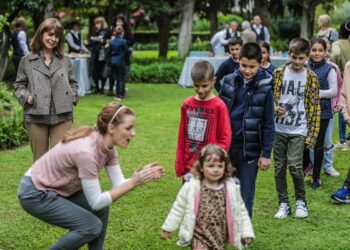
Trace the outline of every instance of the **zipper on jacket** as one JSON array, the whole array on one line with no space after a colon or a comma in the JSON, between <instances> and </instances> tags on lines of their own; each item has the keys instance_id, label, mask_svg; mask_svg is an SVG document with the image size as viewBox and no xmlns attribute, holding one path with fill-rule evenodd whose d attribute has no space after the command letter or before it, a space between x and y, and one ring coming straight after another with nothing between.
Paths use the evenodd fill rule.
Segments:
<instances>
[{"instance_id":1,"label":"zipper on jacket","mask_svg":"<svg viewBox=\"0 0 350 250\"><path fill-rule=\"evenodd\" d=\"M245 160L246 157L246 145L245 130L244 131L245 123L245 118L246 112L250 102L253 95L253 92L249 92L248 90L248 94L251 93L249 96L249 98L245 107L243 117L242 128L243 134L242 132L243 136L243 156Z\"/></svg>"}]
</instances>

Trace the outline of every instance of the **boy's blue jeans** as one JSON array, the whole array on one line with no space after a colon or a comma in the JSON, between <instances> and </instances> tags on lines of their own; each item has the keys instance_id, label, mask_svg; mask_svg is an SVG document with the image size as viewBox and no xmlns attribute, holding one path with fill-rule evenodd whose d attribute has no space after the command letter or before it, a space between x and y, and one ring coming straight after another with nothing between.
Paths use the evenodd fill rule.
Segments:
<instances>
[{"instance_id":1,"label":"boy's blue jeans","mask_svg":"<svg viewBox=\"0 0 350 250\"><path fill-rule=\"evenodd\" d=\"M332 140L333 133L334 127L334 118L332 119L330 119L329 122L325 137L324 146L324 157L322 166L325 172L326 171L331 167L333 167L334 149L334 146ZM312 147L310 150L310 159L312 163L313 165L314 163L314 151Z\"/></svg>"},{"instance_id":2,"label":"boy's blue jeans","mask_svg":"<svg viewBox=\"0 0 350 250\"><path fill-rule=\"evenodd\" d=\"M108 206L98 211L92 211L91 207L88 204L83 191L80 191L70 197L63 197L53 191L41 191L37 189L32 182L31 177L24 176L21 181L18 192L18 197L22 207L26 211L30 214L46 222L69 230L66 234L61 237L56 243L49 248L50 250L67 249L76 249L88 243L88 250L102 250L107 227L109 212L109 208Z\"/></svg>"},{"instance_id":3,"label":"boy's blue jeans","mask_svg":"<svg viewBox=\"0 0 350 250\"><path fill-rule=\"evenodd\" d=\"M338 114L339 131L339 139L341 143L344 143L346 140L346 124L347 126L345 119L344 121L344 117L341 111L339 111Z\"/></svg>"},{"instance_id":4,"label":"boy's blue jeans","mask_svg":"<svg viewBox=\"0 0 350 250\"><path fill-rule=\"evenodd\" d=\"M252 218L255 190L256 180L258 169L257 162L258 164L258 159L248 160L243 159L243 146L239 147L231 147L229 152L231 161L234 168L236 168L238 173L237 177L240 181L241 191L241 195L249 214L250 218Z\"/></svg>"}]
</instances>

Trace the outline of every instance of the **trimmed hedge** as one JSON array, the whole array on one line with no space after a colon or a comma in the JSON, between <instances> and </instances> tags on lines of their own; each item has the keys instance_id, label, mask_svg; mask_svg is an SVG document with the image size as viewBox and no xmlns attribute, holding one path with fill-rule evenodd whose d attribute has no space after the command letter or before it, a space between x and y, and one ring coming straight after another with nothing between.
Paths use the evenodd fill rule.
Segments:
<instances>
[{"instance_id":1,"label":"trimmed hedge","mask_svg":"<svg viewBox=\"0 0 350 250\"><path fill-rule=\"evenodd\" d=\"M139 83L177 83L181 73L183 62L181 61L170 63L172 62L165 62L159 61L161 62L154 62L150 64L145 64L131 63L131 74L129 75L128 82ZM151 60L148 61L151 62Z\"/></svg>"},{"instance_id":2,"label":"trimmed hedge","mask_svg":"<svg viewBox=\"0 0 350 250\"><path fill-rule=\"evenodd\" d=\"M22 108L14 98L13 99L12 93L5 85L3 82L0 82L0 149L7 149L22 145L24 142L28 141L28 136L26 131L23 126L23 112Z\"/></svg>"}]
</instances>

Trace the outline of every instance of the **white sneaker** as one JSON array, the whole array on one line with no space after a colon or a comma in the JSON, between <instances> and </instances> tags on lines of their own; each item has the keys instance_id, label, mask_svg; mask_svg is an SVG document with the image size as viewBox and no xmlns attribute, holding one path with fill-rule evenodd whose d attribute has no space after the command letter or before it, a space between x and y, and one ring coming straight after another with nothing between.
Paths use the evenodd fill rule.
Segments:
<instances>
[{"instance_id":1,"label":"white sneaker","mask_svg":"<svg viewBox=\"0 0 350 250\"><path fill-rule=\"evenodd\" d=\"M282 202L281 201L278 212L276 213L274 217L278 219L282 219L287 217L287 216L291 214L291 208L289 204Z\"/></svg>"},{"instance_id":2,"label":"white sneaker","mask_svg":"<svg viewBox=\"0 0 350 250\"><path fill-rule=\"evenodd\" d=\"M334 167L330 167L324 170L325 175L326 174L333 177L339 177L340 175L340 174Z\"/></svg>"},{"instance_id":3,"label":"white sneaker","mask_svg":"<svg viewBox=\"0 0 350 250\"><path fill-rule=\"evenodd\" d=\"M308 212L305 202L301 200L296 200L296 206L295 217L298 218L304 218L308 216Z\"/></svg>"},{"instance_id":4,"label":"white sneaker","mask_svg":"<svg viewBox=\"0 0 350 250\"><path fill-rule=\"evenodd\" d=\"M335 145L335 149L339 149L343 151L349 150L350 148L349 149L349 144L345 142L342 143L340 142Z\"/></svg>"}]
</instances>

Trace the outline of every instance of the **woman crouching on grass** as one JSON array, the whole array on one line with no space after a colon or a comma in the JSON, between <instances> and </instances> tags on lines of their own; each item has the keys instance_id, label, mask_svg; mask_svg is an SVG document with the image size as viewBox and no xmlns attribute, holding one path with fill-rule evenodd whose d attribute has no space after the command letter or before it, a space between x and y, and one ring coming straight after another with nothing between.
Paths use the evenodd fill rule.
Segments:
<instances>
[{"instance_id":1,"label":"woman crouching on grass","mask_svg":"<svg viewBox=\"0 0 350 250\"><path fill-rule=\"evenodd\" d=\"M127 107L115 102L111 102L102 109L98 116L97 127L83 127L75 131L67 133L59 143L34 163L30 169L26 172L20 183L18 195L22 207L30 214L46 222L70 230L49 249L76 249L88 243L90 249L103 249L104 240L108 223L109 205L138 186L159 178L163 175L163 168L155 163L150 163L143 168L135 171L133 176L126 181L118 163L118 158L113 146L126 148L131 140L135 135L135 114ZM104 165L108 176L112 184L111 191L101 192L98 176Z\"/></svg>"}]
</instances>

